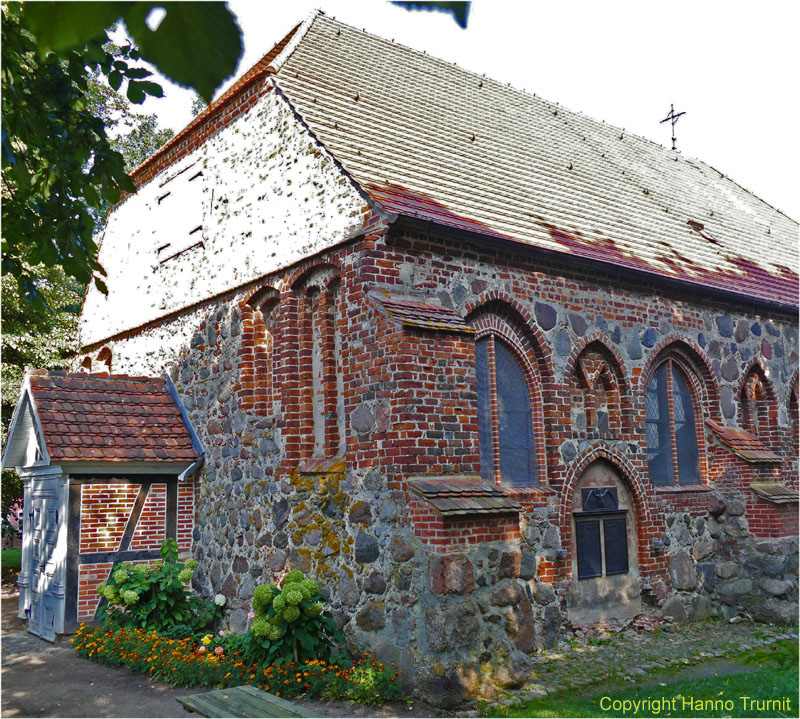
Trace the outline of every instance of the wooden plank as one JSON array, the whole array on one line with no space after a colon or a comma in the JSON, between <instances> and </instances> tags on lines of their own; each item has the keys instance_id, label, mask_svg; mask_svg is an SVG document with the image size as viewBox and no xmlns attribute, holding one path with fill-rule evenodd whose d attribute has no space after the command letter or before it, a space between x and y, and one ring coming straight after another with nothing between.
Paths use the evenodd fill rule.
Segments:
<instances>
[{"instance_id":1,"label":"wooden plank","mask_svg":"<svg viewBox=\"0 0 800 719\"><path fill-rule=\"evenodd\" d=\"M283 718L289 716L284 710L272 704L265 700L267 696L266 692L258 690L259 696L246 690L248 686L244 685L229 690L232 694L230 701L234 707L243 711L248 711L248 717Z\"/></svg>"},{"instance_id":2,"label":"wooden plank","mask_svg":"<svg viewBox=\"0 0 800 719\"><path fill-rule=\"evenodd\" d=\"M307 710L291 702L249 685L241 686L177 698L186 708L207 717L267 717L275 719L283 719L296 717L313 718L317 719L323 715Z\"/></svg>"},{"instance_id":3,"label":"wooden plank","mask_svg":"<svg viewBox=\"0 0 800 719\"><path fill-rule=\"evenodd\" d=\"M295 703L289 701L249 685L245 685L237 688L239 688L264 700L287 713L274 715L285 717L304 717L312 719L321 719L324 715L304 708Z\"/></svg>"},{"instance_id":4,"label":"wooden plank","mask_svg":"<svg viewBox=\"0 0 800 719\"><path fill-rule=\"evenodd\" d=\"M206 717L212 717L222 719L236 719L251 716L234 710L226 706L224 702L218 702L211 696L217 692L211 692L206 694L196 694L178 698L178 701L188 709Z\"/></svg>"}]
</instances>

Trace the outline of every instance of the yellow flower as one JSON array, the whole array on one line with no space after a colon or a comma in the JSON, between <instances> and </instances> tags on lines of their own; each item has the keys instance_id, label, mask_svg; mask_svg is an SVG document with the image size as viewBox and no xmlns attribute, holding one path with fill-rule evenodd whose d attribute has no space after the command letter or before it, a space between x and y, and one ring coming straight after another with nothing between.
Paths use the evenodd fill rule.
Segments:
<instances>
[{"instance_id":1,"label":"yellow flower","mask_svg":"<svg viewBox=\"0 0 800 719\"><path fill-rule=\"evenodd\" d=\"M202 641L203 645L207 646L211 644L212 640L212 635L208 634L203 637Z\"/></svg>"}]
</instances>

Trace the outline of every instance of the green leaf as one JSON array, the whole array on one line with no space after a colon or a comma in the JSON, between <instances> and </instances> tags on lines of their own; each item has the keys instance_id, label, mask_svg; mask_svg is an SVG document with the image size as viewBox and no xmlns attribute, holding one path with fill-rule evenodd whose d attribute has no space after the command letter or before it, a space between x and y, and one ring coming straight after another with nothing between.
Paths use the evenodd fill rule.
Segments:
<instances>
[{"instance_id":1,"label":"green leaf","mask_svg":"<svg viewBox=\"0 0 800 719\"><path fill-rule=\"evenodd\" d=\"M163 97L163 88L157 83L149 81L144 81L137 84L143 89L145 93L154 97Z\"/></svg>"},{"instance_id":2,"label":"green leaf","mask_svg":"<svg viewBox=\"0 0 800 719\"><path fill-rule=\"evenodd\" d=\"M118 91L121 85L123 77L120 71L115 70L108 74L108 81L110 86L114 91Z\"/></svg>"},{"instance_id":3,"label":"green leaf","mask_svg":"<svg viewBox=\"0 0 800 719\"><path fill-rule=\"evenodd\" d=\"M142 58L154 64L162 74L178 84L194 88L209 103L214 92L235 71L243 51L241 31L233 15L223 2L167 2L163 3L137 3L128 9L123 17L126 27L138 46ZM162 7L168 12L156 30L152 32L144 22L153 7Z\"/></svg>"},{"instance_id":4,"label":"green leaf","mask_svg":"<svg viewBox=\"0 0 800 719\"><path fill-rule=\"evenodd\" d=\"M134 2L31 2L24 5L23 17L28 27L36 38L42 56L49 50L59 51L82 46L113 25Z\"/></svg>"},{"instance_id":5,"label":"green leaf","mask_svg":"<svg viewBox=\"0 0 800 719\"><path fill-rule=\"evenodd\" d=\"M144 100L146 96L144 89L142 87L143 83L131 81L128 85L126 94L129 101L135 104L141 104Z\"/></svg>"},{"instance_id":6,"label":"green leaf","mask_svg":"<svg viewBox=\"0 0 800 719\"><path fill-rule=\"evenodd\" d=\"M126 70L124 74L130 79L141 79L149 77L153 74L145 68L139 67L134 67Z\"/></svg>"},{"instance_id":7,"label":"green leaf","mask_svg":"<svg viewBox=\"0 0 800 719\"><path fill-rule=\"evenodd\" d=\"M97 288L103 295L108 295L108 289L105 283L99 277L93 277L94 281Z\"/></svg>"}]
</instances>

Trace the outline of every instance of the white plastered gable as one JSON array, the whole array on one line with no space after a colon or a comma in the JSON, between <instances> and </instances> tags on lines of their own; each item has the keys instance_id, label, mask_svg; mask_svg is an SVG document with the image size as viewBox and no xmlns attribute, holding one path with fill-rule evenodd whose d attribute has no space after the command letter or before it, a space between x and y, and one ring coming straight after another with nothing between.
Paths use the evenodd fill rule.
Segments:
<instances>
[{"instance_id":1,"label":"white plastered gable","mask_svg":"<svg viewBox=\"0 0 800 719\"><path fill-rule=\"evenodd\" d=\"M87 346L141 325L297 262L306 256L341 242L361 225L366 199L299 119L281 93L271 89L254 106L204 142L199 148L169 167L110 212L98 259L107 272L108 296L102 295L93 285L87 293L79 325L81 343Z\"/></svg>"}]
</instances>

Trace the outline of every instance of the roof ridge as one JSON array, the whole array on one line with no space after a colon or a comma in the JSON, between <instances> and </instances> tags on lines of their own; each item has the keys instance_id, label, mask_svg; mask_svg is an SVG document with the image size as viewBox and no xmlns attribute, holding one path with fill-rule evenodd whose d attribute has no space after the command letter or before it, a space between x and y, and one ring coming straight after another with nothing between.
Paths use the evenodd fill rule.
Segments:
<instances>
[{"instance_id":1,"label":"roof ridge","mask_svg":"<svg viewBox=\"0 0 800 719\"><path fill-rule=\"evenodd\" d=\"M118 373L111 374L103 372L90 373L84 372L69 372L58 370L39 370L37 369L28 371L29 378L34 379L40 378L47 379L76 379L89 380L120 381L133 381L166 382L163 376L154 377L139 375L130 375Z\"/></svg>"},{"instance_id":2,"label":"roof ridge","mask_svg":"<svg viewBox=\"0 0 800 719\"><path fill-rule=\"evenodd\" d=\"M267 66L266 69L276 73L288 60L310 29L317 18L325 14L319 9L311 10L303 22L296 25L291 37L283 48L273 59ZM264 61L270 53L274 50L275 45L272 50L268 51L259 61L259 63Z\"/></svg>"}]
</instances>

